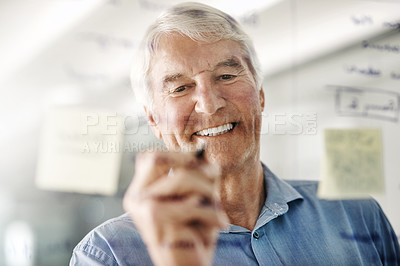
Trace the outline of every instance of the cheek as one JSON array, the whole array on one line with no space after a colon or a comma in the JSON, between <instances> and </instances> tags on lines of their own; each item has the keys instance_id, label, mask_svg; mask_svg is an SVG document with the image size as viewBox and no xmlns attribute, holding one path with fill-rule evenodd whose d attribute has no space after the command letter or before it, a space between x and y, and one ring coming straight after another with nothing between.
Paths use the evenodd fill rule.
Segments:
<instances>
[{"instance_id":1,"label":"cheek","mask_svg":"<svg viewBox=\"0 0 400 266\"><path fill-rule=\"evenodd\" d=\"M166 104L164 109L160 110L161 117L160 118L160 125L162 125L163 131L166 132L178 132L183 131L188 120L190 116L190 112L186 106L185 103L173 102L175 103L170 103Z\"/></svg>"},{"instance_id":2,"label":"cheek","mask_svg":"<svg viewBox=\"0 0 400 266\"><path fill-rule=\"evenodd\" d=\"M232 102L236 107L242 120L247 122L242 125L249 131L247 133L260 131L262 120L262 111L260 101L258 96L258 92L253 88L247 90L245 89L240 91L240 93L235 93L232 99Z\"/></svg>"},{"instance_id":3,"label":"cheek","mask_svg":"<svg viewBox=\"0 0 400 266\"><path fill-rule=\"evenodd\" d=\"M244 88L240 88L230 93L229 97L234 104L239 108L241 112L248 113L256 113L261 112L261 108L260 101L258 97L258 95L254 88L242 89Z\"/></svg>"}]
</instances>

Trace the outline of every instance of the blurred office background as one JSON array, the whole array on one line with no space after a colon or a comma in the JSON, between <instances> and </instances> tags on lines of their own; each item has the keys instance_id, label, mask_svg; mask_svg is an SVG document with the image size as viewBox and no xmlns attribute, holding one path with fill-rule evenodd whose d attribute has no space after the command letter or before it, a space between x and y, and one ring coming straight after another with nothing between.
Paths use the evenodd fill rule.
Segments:
<instances>
[{"instance_id":1,"label":"blurred office background","mask_svg":"<svg viewBox=\"0 0 400 266\"><path fill-rule=\"evenodd\" d=\"M121 200L134 172L134 159L137 152L146 148L160 148L162 144L154 138L130 87L129 73L136 49L147 26L167 7L182 1L129 0L0 0L0 111L1 120L0 145L0 265L67 265L73 248L92 228L110 218L123 214ZM245 1L205 0L200 1L224 10L238 19L253 39L260 59L265 79L266 107L262 137L262 159L281 178L319 180L323 150L323 129L331 128L374 127L382 130L385 185L385 194L375 196L384 209L398 234L400 234L400 214L396 203L400 198L399 159L400 39L400 1L346 0L334 1L322 0L249 0ZM391 104L384 112L368 113L344 110L338 98L351 94L355 90L359 92L355 97L364 103L380 105ZM103 141L108 145L101 147L95 145ZM83 118L78 125L73 120ZM97 132L90 136L91 129Z\"/></svg>"}]
</instances>

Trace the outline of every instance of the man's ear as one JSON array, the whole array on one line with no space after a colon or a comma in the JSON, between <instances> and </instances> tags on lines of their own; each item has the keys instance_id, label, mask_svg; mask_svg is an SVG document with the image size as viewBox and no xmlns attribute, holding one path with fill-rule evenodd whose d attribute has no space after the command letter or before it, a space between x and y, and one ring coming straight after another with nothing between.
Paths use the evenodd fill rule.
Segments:
<instances>
[{"instance_id":1,"label":"man's ear","mask_svg":"<svg viewBox=\"0 0 400 266\"><path fill-rule=\"evenodd\" d=\"M153 132L158 139L161 139L162 137L162 135L160 129L158 127L158 121L156 116L145 106L144 105L144 110L145 112L150 125Z\"/></svg>"},{"instance_id":2,"label":"man's ear","mask_svg":"<svg viewBox=\"0 0 400 266\"><path fill-rule=\"evenodd\" d=\"M264 110L265 101L263 88L261 87L259 91L259 102L260 100L261 111L265 111Z\"/></svg>"}]
</instances>

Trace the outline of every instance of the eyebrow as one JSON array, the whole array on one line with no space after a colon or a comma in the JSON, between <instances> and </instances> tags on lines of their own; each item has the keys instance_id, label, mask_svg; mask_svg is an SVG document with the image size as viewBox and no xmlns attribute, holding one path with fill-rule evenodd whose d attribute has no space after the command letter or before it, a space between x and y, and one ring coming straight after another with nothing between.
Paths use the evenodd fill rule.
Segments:
<instances>
[{"instance_id":1,"label":"eyebrow","mask_svg":"<svg viewBox=\"0 0 400 266\"><path fill-rule=\"evenodd\" d=\"M217 64L214 69L213 71L214 71L219 68L224 67L230 67L238 70L242 70L244 68L242 64L239 61L232 57L218 63ZM178 80L184 76L182 73L173 73L175 74L170 74L163 77L162 84L163 82L163 87L166 87L168 83L170 83Z\"/></svg>"},{"instance_id":2,"label":"eyebrow","mask_svg":"<svg viewBox=\"0 0 400 266\"><path fill-rule=\"evenodd\" d=\"M177 80L183 76L183 74L179 73L175 73L177 74L172 74L164 76L163 81L163 83L164 85L170 82L172 82Z\"/></svg>"},{"instance_id":3,"label":"eyebrow","mask_svg":"<svg viewBox=\"0 0 400 266\"><path fill-rule=\"evenodd\" d=\"M243 67L241 63L239 61L232 57L232 58L227 59L217 64L215 69L222 67L231 67L237 69L243 69Z\"/></svg>"},{"instance_id":4,"label":"eyebrow","mask_svg":"<svg viewBox=\"0 0 400 266\"><path fill-rule=\"evenodd\" d=\"M182 73L173 73L175 74L170 74L163 77L162 81L162 85L165 90L168 86L168 83L170 83L174 82L178 80L184 76Z\"/></svg>"}]
</instances>

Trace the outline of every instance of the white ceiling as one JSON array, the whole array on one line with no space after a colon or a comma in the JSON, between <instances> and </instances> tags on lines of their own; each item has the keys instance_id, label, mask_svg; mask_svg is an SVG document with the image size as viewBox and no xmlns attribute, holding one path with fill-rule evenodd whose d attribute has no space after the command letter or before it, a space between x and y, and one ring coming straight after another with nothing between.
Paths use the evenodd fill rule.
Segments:
<instances>
[{"instance_id":1,"label":"white ceiling","mask_svg":"<svg viewBox=\"0 0 400 266\"><path fill-rule=\"evenodd\" d=\"M68 49L77 51L81 49L74 39L85 42L96 41L88 39L99 37L92 34L123 39L122 41L136 42L148 24L166 7L183 1L125 0L55 0L37 0L33 1L11 0L2 0L0 4L0 15L2 22L0 26L0 54L1 58L0 65L0 82L5 80L14 73L22 69L31 61L44 56L61 40L68 36L74 35L69 41ZM237 17L242 16L257 10L262 10L274 4L280 0L255 1L257 0L240 1L216 0L205 0L200 2L214 5ZM62 57L66 51L59 51L58 57ZM118 45L117 41L110 45ZM84 35L90 32L91 36Z\"/></svg>"},{"instance_id":2,"label":"white ceiling","mask_svg":"<svg viewBox=\"0 0 400 266\"><path fill-rule=\"evenodd\" d=\"M56 67L62 68L62 72L71 78L75 74L75 78L98 80L102 85L105 78L98 77L107 74L107 80L125 78L133 52L145 29L164 8L182 1L128 0L33 0L29 1L17 0L2 0L0 4L0 15L2 22L0 26L0 84L8 80L27 72L34 73L39 70L54 72ZM260 56L264 72L268 75L300 63L344 47L371 36L376 35L385 30L381 25L386 21L394 21L400 17L400 9L397 3L390 1L312 1L254 0L240 1L218 0L203 0L202 2L210 4L231 14L238 19L252 36ZM359 19L374 13L373 24L349 25L349 21L354 17Z\"/></svg>"}]
</instances>

